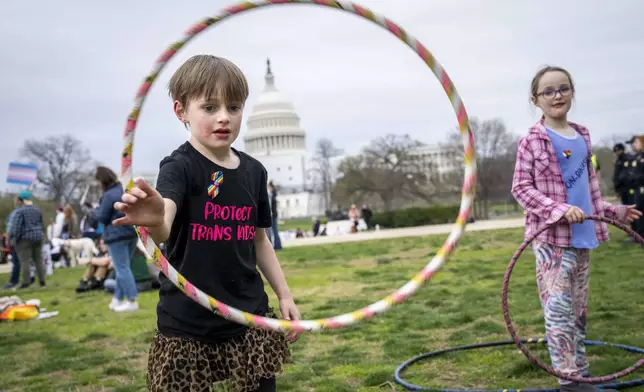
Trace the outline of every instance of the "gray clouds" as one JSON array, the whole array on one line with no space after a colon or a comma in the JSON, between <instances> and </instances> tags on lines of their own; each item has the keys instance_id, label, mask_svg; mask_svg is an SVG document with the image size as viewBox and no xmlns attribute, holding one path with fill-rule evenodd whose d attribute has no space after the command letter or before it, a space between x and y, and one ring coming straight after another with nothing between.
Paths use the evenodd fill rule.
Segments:
<instances>
[{"instance_id":1,"label":"gray clouds","mask_svg":"<svg viewBox=\"0 0 644 392\"><path fill-rule=\"evenodd\" d=\"M417 55L388 32L353 15L313 6L285 5L257 10L233 17L198 36L170 61L149 94L136 132L134 170L156 170L159 160L187 138L187 133L175 119L165 87L171 74L187 58L198 53L211 53L232 59L247 74L252 91L245 114L247 118L258 92L262 89L266 56L271 58L278 89L292 99L308 135L310 150L316 140L324 135L352 154L370 139L390 132L407 133L426 143L439 143L457 122L442 88ZM538 67L549 62L569 68L577 84L577 100L570 119L589 126L596 142L615 133L643 133L639 123L644 115L644 71L644 28L638 19L644 14L644 4L636 0L609 3L598 1L480 1L363 0L359 3L394 20L425 45L443 65L454 82L470 116L501 117L512 131L523 133L538 117L527 101L530 80ZM160 53L193 23L235 2L194 1L178 9L176 1L110 2L73 2L11 2L4 5L0 21L0 42L4 50L0 66L0 136L0 181L4 181L8 162L19 157L17 151L25 139L69 132L79 137L98 159L118 171L122 132L135 92Z\"/></svg>"}]
</instances>

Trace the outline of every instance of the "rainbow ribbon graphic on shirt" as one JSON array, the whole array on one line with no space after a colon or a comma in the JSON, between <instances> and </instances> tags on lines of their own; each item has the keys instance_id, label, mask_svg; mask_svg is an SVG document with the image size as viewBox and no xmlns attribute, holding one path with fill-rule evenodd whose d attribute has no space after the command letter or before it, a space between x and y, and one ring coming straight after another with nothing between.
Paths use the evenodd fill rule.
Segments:
<instances>
[{"instance_id":1,"label":"rainbow ribbon graphic on shirt","mask_svg":"<svg viewBox=\"0 0 644 392\"><path fill-rule=\"evenodd\" d=\"M219 194L220 188L221 183L223 183L223 173L222 171L218 171L213 173L212 172L211 179L214 183L208 187L208 195L212 197L213 199Z\"/></svg>"}]
</instances>

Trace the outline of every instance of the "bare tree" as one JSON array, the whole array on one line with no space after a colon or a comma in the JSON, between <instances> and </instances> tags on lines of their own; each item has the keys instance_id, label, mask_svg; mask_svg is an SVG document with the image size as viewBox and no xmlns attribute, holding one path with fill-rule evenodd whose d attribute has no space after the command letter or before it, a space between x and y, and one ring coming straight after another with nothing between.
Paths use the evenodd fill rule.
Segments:
<instances>
[{"instance_id":1,"label":"bare tree","mask_svg":"<svg viewBox=\"0 0 644 392\"><path fill-rule=\"evenodd\" d=\"M421 142L412 139L407 135L390 135L374 140L364 151L364 154L372 165L381 169L383 175L390 176L384 178L393 178L394 188L390 192L408 199L419 198L429 203L433 202L437 186L428 175L421 156L417 153L420 148L424 146Z\"/></svg>"},{"instance_id":2,"label":"bare tree","mask_svg":"<svg viewBox=\"0 0 644 392\"><path fill-rule=\"evenodd\" d=\"M332 159L341 155L342 154L342 150L335 147L332 140L325 138L317 140L314 158L314 166L312 170L316 175L316 179L318 180L324 195L324 208L327 212L330 208L330 197L335 175L332 163Z\"/></svg>"},{"instance_id":3,"label":"bare tree","mask_svg":"<svg viewBox=\"0 0 644 392\"><path fill-rule=\"evenodd\" d=\"M70 135L64 135L50 137L44 140L26 140L20 152L39 166L37 182L50 197L59 202L70 201L77 192L82 191L82 187L86 184L91 172L95 166L92 161L88 149L84 148L79 140Z\"/></svg>"},{"instance_id":4,"label":"bare tree","mask_svg":"<svg viewBox=\"0 0 644 392\"><path fill-rule=\"evenodd\" d=\"M502 120L497 118L481 121L476 118L470 118L470 126L474 135L477 155L477 197L475 206L480 216L485 219L489 218L489 200L504 200L509 197L517 150L518 136L508 131ZM459 130L455 130L449 137L443 148L447 149L462 160L464 154L462 144L462 136ZM463 182L463 168L461 167L451 174L447 183L453 187Z\"/></svg>"},{"instance_id":5,"label":"bare tree","mask_svg":"<svg viewBox=\"0 0 644 392\"><path fill-rule=\"evenodd\" d=\"M389 135L372 141L359 156L346 158L340 165L339 170L341 177L336 184L337 192L346 196L361 197L367 195L376 195L383 203L385 210L390 210L394 200L398 197L409 199L415 199L420 198L428 202L433 200L436 188L427 176L418 156L414 152L423 145L419 141L412 140L408 135Z\"/></svg>"},{"instance_id":6,"label":"bare tree","mask_svg":"<svg viewBox=\"0 0 644 392\"><path fill-rule=\"evenodd\" d=\"M332 199L340 204L347 204L356 199L362 199L371 193L368 189L372 189L372 182L370 178L372 174L370 168L363 155L349 156L342 160L338 167L339 177L338 181L334 185L332 191Z\"/></svg>"}]
</instances>

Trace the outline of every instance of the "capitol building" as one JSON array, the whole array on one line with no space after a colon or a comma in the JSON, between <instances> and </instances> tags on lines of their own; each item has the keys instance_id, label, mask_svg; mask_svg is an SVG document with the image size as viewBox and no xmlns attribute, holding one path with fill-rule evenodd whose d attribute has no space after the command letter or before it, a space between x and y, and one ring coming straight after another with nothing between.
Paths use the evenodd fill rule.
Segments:
<instances>
[{"instance_id":1,"label":"capitol building","mask_svg":"<svg viewBox=\"0 0 644 392\"><path fill-rule=\"evenodd\" d=\"M247 122L247 129L244 135L244 151L260 161L267 169L269 180L277 187L278 213L280 219L317 216L324 216L324 195L319 188L311 159L306 150L306 132L302 128L293 104L286 96L277 89L269 60L268 59L265 77L265 85L251 109Z\"/></svg>"},{"instance_id":2,"label":"capitol building","mask_svg":"<svg viewBox=\"0 0 644 392\"><path fill-rule=\"evenodd\" d=\"M330 200L330 195L324 194L311 156L307 153L306 132L301 126L299 117L292 102L276 87L274 74L271 69L271 63L268 59L266 63L265 85L250 109L247 121L247 128L243 135L244 151L260 161L266 168L269 180L277 187L277 199L279 219L325 216L325 208L325 200ZM453 152L446 151L437 146L423 145L410 153L411 157L418 169L423 172L431 179L440 183L446 178L447 174L458 168L463 163L456 160ZM152 186L156 186L156 179L158 172L139 173Z\"/></svg>"}]
</instances>

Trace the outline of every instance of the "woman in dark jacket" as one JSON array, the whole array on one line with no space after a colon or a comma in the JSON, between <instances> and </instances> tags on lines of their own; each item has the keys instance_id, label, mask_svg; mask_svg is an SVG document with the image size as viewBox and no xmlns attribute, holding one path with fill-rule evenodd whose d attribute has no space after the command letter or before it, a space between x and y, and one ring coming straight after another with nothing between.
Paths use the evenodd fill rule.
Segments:
<instances>
[{"instance_id":1,"label":"woman in dark jacket","mask_svg":"<svg viewBox=\"0 0 644 392\"><path fill-rule=\"evenodd\" d=\"M134 226L123 225L115 226L111 224L115 219L125 216L122 212L115 210L113 206L115 202L120 201L124 192L123 187L118 181L116 174L108 168L100 166L96 170L95 178L101 184L103 191L99 206L96 211L96 218L104 225L103 234L103 239L108 248L113 264L116 277L116 286L114 296L109 307L117 312L134 310L138 309L136 283L130 266L138 239Z\"/></svg>"}]
</instances>

